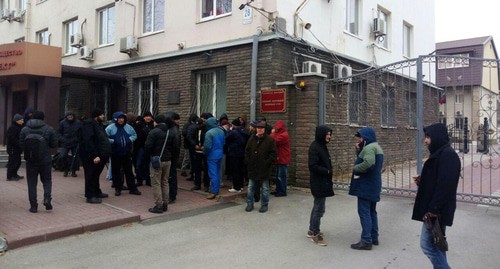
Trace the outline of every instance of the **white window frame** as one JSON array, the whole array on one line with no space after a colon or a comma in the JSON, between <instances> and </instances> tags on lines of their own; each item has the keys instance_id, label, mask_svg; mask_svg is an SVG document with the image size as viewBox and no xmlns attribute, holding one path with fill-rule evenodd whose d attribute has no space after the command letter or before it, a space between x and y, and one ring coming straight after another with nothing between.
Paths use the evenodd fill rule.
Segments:
<instances>
[{"instance_id":1,"label":"white window frame","mask_svg":"<svg viewBox=\"0 0 500 269\"><path fill-rule=\"evenodd\" d=\"M227 74L225 69L214 69L212 70L208 70L197 73L196 75L197 91L196 89L197 102L196 106L198 115L202 113L208 112L214 115L219 115L226 112L227 106ZM213 98L209 102L209 111L203 111L207 109L202 108L202 104L203 100L206 96ZM202 96L202 91L210 91L209 93Z\"/></svg>"},{"instance_id":2,"label":"white window frame","mask_svg":"<svg viewBox=\"0 0 500 269\"><path fill-rule=\"evenodd\" d=\"M142 27L143 34L149 34L162 31L165 29L165 0L143 0L143 29ZM158 20L162 20L160 25L156 25ZM151 10L148 10L149 3L151 6ZM157 3L161 4L158 7ZM147 19L150 18L150 21Z\"/></svg>"},{"instance_id":3,"label":"white window frame","mask_svg":"<svg viewBox=\"0 0 500 269\"><path fill-rule=\"evenodd\" d=\"M227 16L232 14L232 0L200 0L200 20L203 21L215 19L215 18Z\"/></svg>"},{"instance_id":4,"label":"white window frame","mask_svg":"<svg viewBox=\"0 0 500 269\"><path fill-rule=\"evenodd\" d=\"M116 10L114 4L113 6L109 6L99 10L98 12L99 28L99 34L98 38L99 46L103 46L115 43L116 23Z\"/></svg>"},{"instance_id":5,"label":"white window frame","mask_svg":"<svg viewBox=\"0 0 500 269\"><path fill-rule=\"evenodd\" d=\"M360 0L346 0L346 25L345 30L349 33L355 35L359 35L360 29Z\"/></svg>"},{"instance_id":6,"label":"white window frame","mask_svg":"<svg viewBox=\"0 0 500 269\"><path fill-rule=\"evenodd\" d=\"M413 32L413 26L410 24L406 22L404 22L403 25L403 41L402 52L404 57L411 58L413 46L412 38Z\"/></svg>"},{"instance_id":7,"label":"white window frame","mask_svg":"<svg viewBox=\"0 0 500 269\"><path fill-rule=\"evenodd\" d=\"M79 51L78 50L77 48L71 46L71 36L79 32L79 25L78 18L75 18L64 22L64 36L65 38L64 55L70 55L75 54Z\"/></svg>"},{"instance_id":8,"label":"white window frame","mask_svg":"<svg viewBox=\"0 0 500 269\"><path fill-rule=\"evenodd\" d=\"M380 36L376 39L377 44L382 47L388 49L389 43L389 39L390 35L389 30L389 26L391 18L390 16L390 12L379 7L377 10L377 13L378 19L382 20L385 22L383 31L386 35Z\"/></svg>"},{"instance_id":9,"label":"white window frame","mask_svg":"<svg viewBox=\"0 0 500 269\"><path fill-rule=\"evenodd\" d=\"M18 0L18 7L20 11L25 11L26 9L27 0Z\"/></svg>"},{"instance_id":10,"label":"white window frame","mask_svg":"<svg viewBox=\"0 0 500 269\"><path fill-rule=\"evenodd\" d=\"M36 33L36 40L38 44L46 45L50 45L50 33L48 32L48 28L41 30Z\"/></svg>"},{"instance_id":11,"label":"white window frame","mask_svg":"<svg viewBox=\"0 0 500 269\"><path fill-rule=\"evenodd\" d=\"M455 92L455 104L460 104L460 105L464 103L464 93L462 92Z\"/></svg>"},{"instance_id":12,"label":"white window frame","mask_svg":"<svg viewBox=\"0 0 500 269\"><path fill-rule=\"evenodd\" d=\"M468 57L470 57L470 53L462 53L458 54L453 54L448 56L450 57L440 57L438 60L438 69L443 69L462 68L469 67L469 61ZM457 57L466 57L464 58L455 58Z\"/></svg>"},{"instance_id":13,"label":"white window frame","mask_svg":"<svg viewBox=\"0 0 500 269\"><path fill-rule=\"evenodd\" d=\"M148 111L155 115L158 113L158 102L159 102L157 94L159 86L158 84L159 80L157 76L153 77L142 78L137 80L137 87L138 91L137 100L137 112L136 110L137 115L142 115ZM149 107L143 107L143 103L144 99L143 94L144 92L148 92L149 100L147 100ZM147 88L144 87L145 84L149 84Z\"/></svg>"}]
</instances>

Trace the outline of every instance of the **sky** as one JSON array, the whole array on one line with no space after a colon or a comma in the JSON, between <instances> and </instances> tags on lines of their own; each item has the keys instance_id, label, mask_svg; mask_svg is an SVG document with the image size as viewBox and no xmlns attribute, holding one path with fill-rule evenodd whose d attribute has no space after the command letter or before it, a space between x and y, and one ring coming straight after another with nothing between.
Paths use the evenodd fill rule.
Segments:
<instances>
[{"instance_id":1,"label":"sky","mask_svg":"<svg viewBox=\"0 0 500 269\"><path fill-rule=\"evenodd\" d=\"M436 37L435 41L439 42L471 38L485 36L493 36L496 48L500 48L500 10L498 7L500 3L498 0L435 0L435 18L436 30L435 28Z\"/></svg>"}]
</instances>

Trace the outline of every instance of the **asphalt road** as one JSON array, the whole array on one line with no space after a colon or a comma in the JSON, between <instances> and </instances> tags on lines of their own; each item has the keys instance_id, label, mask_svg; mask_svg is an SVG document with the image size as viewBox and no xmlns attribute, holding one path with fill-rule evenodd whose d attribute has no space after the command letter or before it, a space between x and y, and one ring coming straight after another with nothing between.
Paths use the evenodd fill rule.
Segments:
<instances>
[{"instance_id":1,"label":"asphalt road","mask_svg":"<svg viewBox=\"0 0 500 269\"><path fill-rule=\"evenodd\" d=\"M291 190L288 197L272 198L268 213L258 213L259 203L253 212L246 213L244 201L216 205L211 208L160 217L143 222L33 245L9 251L0 257L0 269L15 268L433 268L419 248L420 223L411 220L412 200L384 196L378 206L380 229L380 244L371 251L359 251L350 249L350 244L359 241L360 227L356 209L356 199L340 191L335 197L327 199L326 212L322 220L322 229L329 244L325 247L317 246L306 237L310 212L313 201L311 195L301 190ZM497 253L500 240L500 208L461 204L456 213L454 226L446 230L450 247L448 255L451 268L500 268L500 257Z\"/></svg>"}]
</instances>

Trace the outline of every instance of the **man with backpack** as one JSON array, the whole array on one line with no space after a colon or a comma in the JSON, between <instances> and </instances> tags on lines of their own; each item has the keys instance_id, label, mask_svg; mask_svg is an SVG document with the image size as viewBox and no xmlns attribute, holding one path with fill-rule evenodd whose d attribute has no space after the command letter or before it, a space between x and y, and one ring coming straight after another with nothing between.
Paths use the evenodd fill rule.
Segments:
<instances>
[{"instance_id":1,"label":"man with backpack","mask_svg":"<svg viewBox=\"0 0 500 269\"><path fill-rule=\"evenodd\" d=\"M30 206L29 212L36 213L38 208L37 197L37 191L38 175L40 175L40 179L43 185L44 193L44 197L43 204L47 210L52 210L51 198L52 182L51 176L52 174L52 168L51 164L52 158L50 148L56 148L58 145L58 134L53 128L44 122L44 113L41 111L34 111L32 117L21 131L19 143L24 152L24 157L26 161L26 173Z\"/></svg>"}]
</instances>

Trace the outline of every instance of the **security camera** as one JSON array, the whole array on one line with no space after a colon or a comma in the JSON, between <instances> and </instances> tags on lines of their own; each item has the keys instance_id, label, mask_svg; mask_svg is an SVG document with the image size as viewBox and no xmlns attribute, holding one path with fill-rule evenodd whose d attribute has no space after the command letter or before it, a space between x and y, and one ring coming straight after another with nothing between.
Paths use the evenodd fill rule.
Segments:
<instances>
[{"instance_id":1,"label":"security camera","mask_svg":"<svg viewBox=\"0 0 500 269\"><path fill-rule=\"evenodd\" d=\"M239 10L243 10L245 8L246 4L242 4L239 6Z\"/></svg>"}]
</instances>

